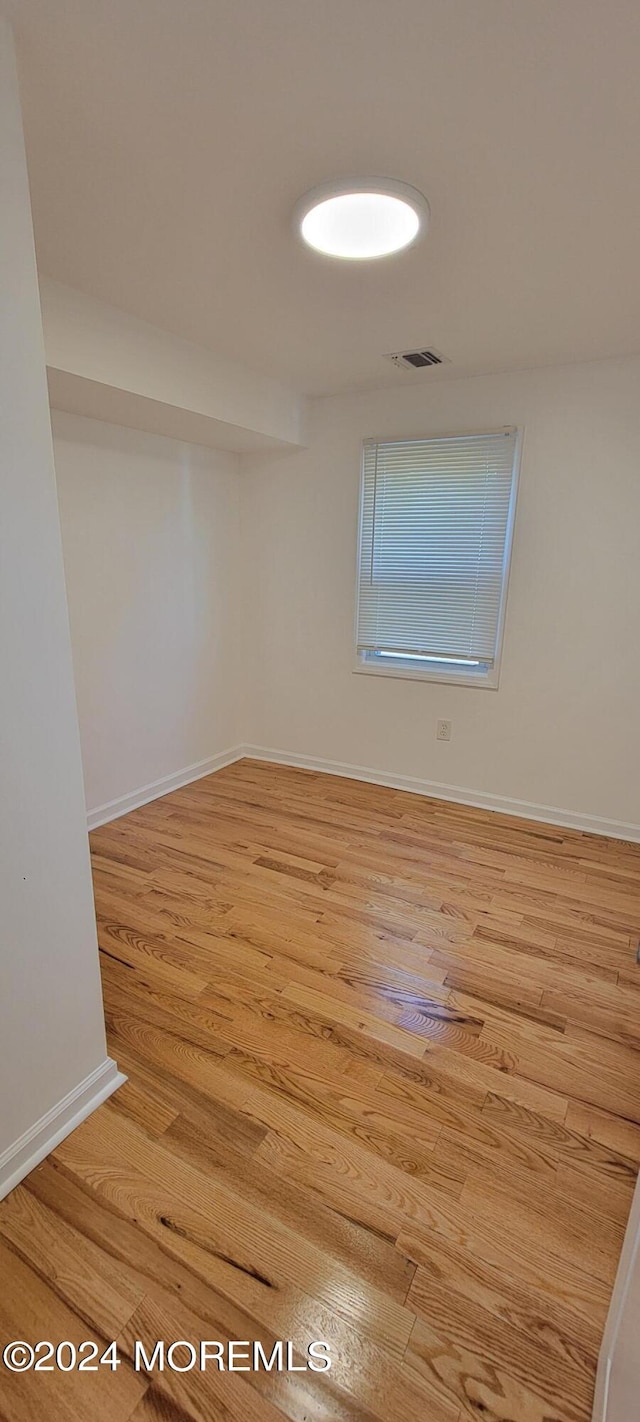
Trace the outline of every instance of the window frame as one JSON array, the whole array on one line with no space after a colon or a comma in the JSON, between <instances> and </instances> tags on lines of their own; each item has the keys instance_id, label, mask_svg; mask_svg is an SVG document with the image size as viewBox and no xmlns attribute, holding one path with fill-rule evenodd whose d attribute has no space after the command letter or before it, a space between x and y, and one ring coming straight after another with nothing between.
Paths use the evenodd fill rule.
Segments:
<instances>
[{"instance_id":1,"label":"window frame","mask_svg":"<svg viewBox=\"0 0 640 1422\"><path fill-rule=\"evenodd\" d=\"M415 436L400 434L366 438L362 441L357 536L354 638L356 650L352 672L369 676L441 683L492 690L499 688L519 484L524 431L523 427L510 424L490 430L460 430L453 432L437 432ZM501 592L496 635L494 663L485 670L470 671L468 667L448 665L445 660L419 665L410 656L403 660L400 656L357 650L359 594L363 549L362 544L366 447L373 442L382 444L400 439L412 442L470 437L493 433L498 429L516 433L511 487L504 545Z\"/></svg>"}]
</instances>

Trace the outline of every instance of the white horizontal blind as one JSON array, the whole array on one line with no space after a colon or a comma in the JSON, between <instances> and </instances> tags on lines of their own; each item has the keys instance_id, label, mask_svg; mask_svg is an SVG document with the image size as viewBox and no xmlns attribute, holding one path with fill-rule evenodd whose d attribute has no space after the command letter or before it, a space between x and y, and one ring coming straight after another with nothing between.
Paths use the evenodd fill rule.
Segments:
<instances>
[{"instance_id":1,"label":"white horizontal blind","mask_svg":"<svg viewBox=\"0 0 640 1422\"><path fill-rule=\"evenodd\" d=\"M367 442L364 447L357 637L359 651L471 659L491 666L495 658L504 578L516 450L516 431L510 429L491 433L409 441Z\"/></svg>"}]
</instances>

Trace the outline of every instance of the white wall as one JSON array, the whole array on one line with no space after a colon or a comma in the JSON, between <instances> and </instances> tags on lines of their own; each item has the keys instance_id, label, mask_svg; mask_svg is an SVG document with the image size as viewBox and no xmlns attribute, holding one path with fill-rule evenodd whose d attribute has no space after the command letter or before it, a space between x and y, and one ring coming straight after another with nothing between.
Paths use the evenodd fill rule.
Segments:
<instances>
[{"instance_id":1,"label":"white wall","mask_svg":"<svg viewBox=\"0 0 640 1422\"><path fill-rule=\"evenodd\" d=\"M366 767L391 776L408 776L578 814L640 826L640 658L638 654L638 610L640 606L640 360L632 359L466 379L398 385L397 389L317 401L312 407L309 450L287 457L262 459L246 477L247 556L253 579L251 742L267 748ZM363 437L413 435L488 428L513 423L524 426L525 440L500 689L492 691L353 674L353 633L360 447ZM453 720L452 742L436 742L435 723L440 716Z\"/></svg>"},{"instance_id":2,"label":"white wall","mask_svg":"<svg viewBox=\"0 0 640 1422\"><path fill-rule=\"evenodd\" d=\"M41 276L40 288L46 355L52 401L60 409L223 449L250 450L303 443L306 401L300 394L274 380L183 340L75 289Z\"/></svg>"},{"instance_id":3,"label":"white wall","mask_svg":"<svg viewBox=\"0 0 640 1422\"><path fill-rule=\"evenodd\" d=\"M0 462L1 500L0 539L0 661L2 684L0 734L0 1051L2 1056L0 1110L0 1194L18 1159L13 1153L19 1138L105 1062L106 1054L85 818L81 765L51 443L43 345L20 114L10 30L0 18L0 190L3 196L0 229Z\"/></svg>"},{"instance_id":4,"label":"white wall","mask_svg":"<svg viewBox=\"0 0 640 1422\"><path fill-rule=\"evenodd\" d=\"M593 1422L629 1422L637 1413L638 1381L638 1339L640 1332L640 1176L637 1181L627 1225L599 1356L593 1410Z\"/></svg>"},{"instance_id":5,"label":"white wall","mask_svg":"<svg viewBox=\"0 0 640 1422\"><path fill-rule=\"evenodd\" d=\"M236 745L241 736L241 659L239 654L240 484L237 457L77 416L53 412L54 445L88 811L97 808Z\"/></svg>"}]
</instances>

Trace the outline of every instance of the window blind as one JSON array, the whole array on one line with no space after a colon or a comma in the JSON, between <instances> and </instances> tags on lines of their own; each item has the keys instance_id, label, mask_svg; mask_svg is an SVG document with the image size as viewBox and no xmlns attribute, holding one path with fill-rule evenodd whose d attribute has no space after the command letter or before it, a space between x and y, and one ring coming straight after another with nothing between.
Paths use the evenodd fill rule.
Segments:
<instances>
[{"instance_id":1,"label":"window blind","mask_svg":"<svg viewBox=\"0 0 640 1422\"><path fill-rule=\"evenodd\" d=\"M465 658L492 666L496 655L513 498L517 430L511 429L492 433L392 442L367 441L364 447L358 592L357 641L359 651L450 658Z\"/></svg>"}]
</instances>

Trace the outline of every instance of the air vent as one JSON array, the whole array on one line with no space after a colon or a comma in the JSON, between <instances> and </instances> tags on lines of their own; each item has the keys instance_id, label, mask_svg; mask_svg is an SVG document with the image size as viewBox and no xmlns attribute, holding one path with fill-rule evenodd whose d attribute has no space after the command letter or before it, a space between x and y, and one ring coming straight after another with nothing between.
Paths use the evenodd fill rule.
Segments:
<instances>
[{"instance_id":1,"label":"air vent","mask_svg":"<svg viewBox=\"0 0 640 1422\"><path fill-rule=\"evenodd\" d=\"M416 350L384 354L384 358L393 363L396 367L407 370L414 370L437 366L450 362L446 356L431 347L427 347Z\"/></svg>"}]
</instances>

